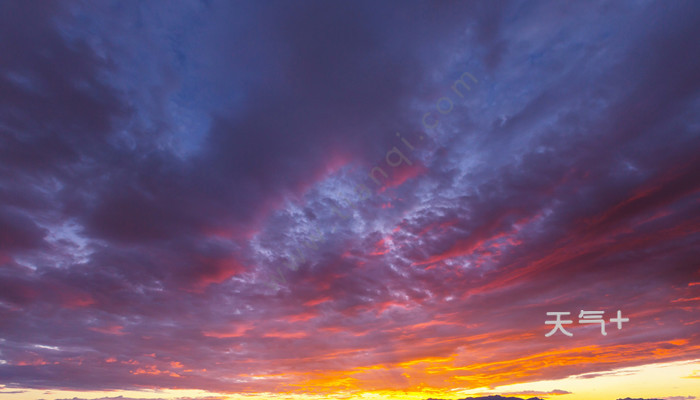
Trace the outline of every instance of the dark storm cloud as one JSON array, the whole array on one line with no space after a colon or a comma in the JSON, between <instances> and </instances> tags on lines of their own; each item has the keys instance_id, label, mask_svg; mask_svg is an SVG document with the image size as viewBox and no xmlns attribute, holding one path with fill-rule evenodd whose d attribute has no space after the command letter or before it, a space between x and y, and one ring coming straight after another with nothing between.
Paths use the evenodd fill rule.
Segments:
<instances>
[{"instance_id":1,"label":"dark storm cloud","mask_svg":"<svg viewBox=\"0 0 700 400\"><path fill-rule=\"evenodd\" d=\"M117 94L97 77L102 70L110 67L109 63L92 52L84 39L66 40L53 26L53 19L62 13L60 5L48 3L26 8L20 1L2 3L0 35L4 38L0 43L0 50L3 55L0 65L0 81L3 139L2 154L3 168L18 168L27 172L34 170L50 170L66 162L77 161L81 152L97 145L111 130L113 119L124 115L128 107L119 101Z\"/></svg>"}]
</instances>

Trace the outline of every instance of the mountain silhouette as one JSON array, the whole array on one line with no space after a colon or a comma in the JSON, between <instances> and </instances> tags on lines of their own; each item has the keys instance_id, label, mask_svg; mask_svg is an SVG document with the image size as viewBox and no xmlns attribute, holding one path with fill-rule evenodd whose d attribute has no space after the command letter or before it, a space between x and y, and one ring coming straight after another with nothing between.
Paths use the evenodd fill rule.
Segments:
<instances>
[{"instance_id":1,"label":"mountain silhouette","mask_svg":"<svg viewBox=\"0 0 700 400\"><path fill-rule=\"evenodd\" d=\"M658 399L654 398L650 399L636 398L632 398L626 397L628 398L620 399L616 399L619 400L664 400L662 399Z\"/></svg>"},{"instance_id":2,"label":"mountain silhouette","mask_svg":"<svg viewBox=\"0 0 700 400\"><path fill-rule=\"evenodd\" d=\"M469 397L457 400L544 400L538 397L533 397L525 399L516 397L508 397L497 395L490 395L492 396L473 397ZM627 397L627 398L616 399L619 400L664 400L662 399L652 398L648 399L640 398L631 398ZM429 398L425 400L445 400L443 399L439 399Z\"/></svg>"},{"instance_id":3,"label":"mountain silhouette","mask_svg":"<svg viewBox=\"0 0 700 400\"><path fill-rule=\"evenodd\" d=\"M498 395L490 395L492 396L472 397L464 398L458 400L544 400L542 399L537 397L533 397L526 399L519 398L517 397L506 397ZM444 400L442 399L436 399L430 398L426 400ZM638 400L636 399L628 399L631 400Z\"/></svg>"}]
</instances>

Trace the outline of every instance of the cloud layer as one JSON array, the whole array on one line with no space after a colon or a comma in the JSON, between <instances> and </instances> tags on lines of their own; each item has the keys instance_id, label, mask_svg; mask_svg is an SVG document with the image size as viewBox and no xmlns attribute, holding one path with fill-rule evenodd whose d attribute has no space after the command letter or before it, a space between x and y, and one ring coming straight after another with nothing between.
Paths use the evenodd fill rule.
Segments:
<instances>
[{"instance_id":1,"label":"cloud layer","mask_svg":"<svg viewBox=\"0 0 700 400\"><path fill-rule=\"evenodd\" d=\"M157 388L210 390L216 392L297 392L314 393L471 388L566 377L659 361L699 358L700 220L700 97L700 7L695 3L397 2L188 2L44 3L32 8L19 1L0 2L0 380L10 388L97 390ZM573 336L547 336L546 312L568 311L575 320L581 310L603 310L607 321L619 310L631 321L620 330L610 323L605 337L595 325L568 325Z\"/></svg>"}]
</instances>

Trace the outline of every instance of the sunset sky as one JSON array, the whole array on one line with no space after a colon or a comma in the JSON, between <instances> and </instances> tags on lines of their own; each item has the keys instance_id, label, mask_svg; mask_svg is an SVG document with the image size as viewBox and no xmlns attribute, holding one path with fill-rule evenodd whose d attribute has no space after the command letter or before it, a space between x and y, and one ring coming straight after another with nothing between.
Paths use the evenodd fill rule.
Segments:
<instances>
[{"instance_id":1,"label":"sunset sky","mask_svg":"<svg viewBox=\"0 0 700 400\"><path fill-rule=\"evenodd\" d=\"M700 400L700 1L432 1L36 1L0 0L0 399L309 399L453 399L494 394L562 400L613 400L625 397ZM570 312L561 319L573 321L551 335L548 312ZM603 312L605 336L595 314L580 315L582 311Z\"/></svg>"}]
</instances>

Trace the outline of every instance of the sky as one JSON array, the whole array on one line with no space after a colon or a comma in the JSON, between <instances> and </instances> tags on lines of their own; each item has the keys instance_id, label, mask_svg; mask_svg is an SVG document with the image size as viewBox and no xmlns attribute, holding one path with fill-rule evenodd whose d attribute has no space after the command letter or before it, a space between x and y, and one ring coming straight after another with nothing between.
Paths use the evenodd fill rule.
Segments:
<instances>
[{"instance_id":1,"label":"sky","mask_svg":"<svg viewBox=\"0 0 700 400\"><path fill-rule=\"evenodd\" d=\"M696 1L420 1L6 1L0 2L0 399L47 399L453 399L494 394L569 400L601 400L627 397L700 400L700 3Z\"/></svg>"}]
</instances>

